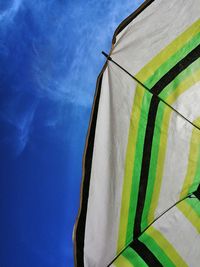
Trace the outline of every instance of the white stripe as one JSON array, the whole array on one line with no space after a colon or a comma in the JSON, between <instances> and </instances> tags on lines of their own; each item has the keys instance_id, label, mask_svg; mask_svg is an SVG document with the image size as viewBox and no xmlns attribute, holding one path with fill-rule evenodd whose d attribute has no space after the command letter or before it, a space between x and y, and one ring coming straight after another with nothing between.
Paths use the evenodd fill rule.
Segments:
<instances>
[{"instance_id":1,"label":"white stripe","mask_svg":"<svg viewBox=\"0 0 200 267\"><path fill-rule=\"evenodd\" d=\"M106 266L115 257L116 253L120 215L121 201L121 197L123 185L125 158L128 139L129 127L135 88L135 84L132 79L112 63L110 63L109 69L106 69L102 83L102 88L96 130L91 177L90 192L88 204L85 239L85 266L89 267L100 266L98 267Z\"/></svg>"},{"instance_id":2,"label":"white stripe","mask_svg":"<svg viewBox=\"0 0 200 267\"><path fill-rule=\"evenodd\" d=\"M169 125L168 133L166 133L168 137L167 144L165 162L160 193L159 198L158 205L156 209L156 217L160 215L163 211L167 209L179 200L179 196L184 182L187 170L189 153L190 149L190 144L193 126L190 124L180 116L174 112L172 112ZM170 109L167 106L166 109Z\"/></svg>"},{"instance_id":3,"label":"white stripe","mask_svg":"<svg viewBox=\"0 0 200 267\"><path fill-rule=\"evenodd\" d=\"M160 215L163 211L171 206L179 200L179 195L182 189L183 184L186 176L187 171L190 148L191 137L194 127L174 112L172 112L169 125L167 145L166 156L161 188L158 206L156 210L156 216ZM200 116L200 105L194 105L191 103L200 103L200 92L199 94L200 83L197 83L180 95L176 102L172 106L186 117L192 122Z\"/></svg>"},{"instance_id":4,"label":"white stripe","mask_svg":"<svg viewBox=\"0 0 200 267\"><path fill-rule=\"evenodd\" d=\"M172 0L168 1L162 0L156 0L148 7L125 28L117 37L117 42L112 53L112 58L120 64L133 75L135 74L153 58L165 47L173 41L178 36L182 33L199 18L200 10L200 5L199 0L187 1L189 0Z\"/></svg>"},{"instance_id":5,"label":"white stripe","mask_svg":"<svg viewBox=\"0 0 200 267\"><path fill-rule=\"evenodd\" d=\"M197 118L200 116L200 82L198 82L183 93L181 94L177 100L173 105L173 107L177 110L192 122ZM199 104L194 104L194 103L198 103Z\"/></svg>"},{"instance_id":6,"label":"white stripe","mask_svg":"<svg viewBox=\"0 0 200 267\"><path fill-rule=\"evenodd\" d=\"M154 223L153 226L164 235L165 238L171 243L178 253L190 267L198 267L200 262L200 236L196 230L192 225L177 207L174 207L165 214Z\"/></svg>"}]
</instances>

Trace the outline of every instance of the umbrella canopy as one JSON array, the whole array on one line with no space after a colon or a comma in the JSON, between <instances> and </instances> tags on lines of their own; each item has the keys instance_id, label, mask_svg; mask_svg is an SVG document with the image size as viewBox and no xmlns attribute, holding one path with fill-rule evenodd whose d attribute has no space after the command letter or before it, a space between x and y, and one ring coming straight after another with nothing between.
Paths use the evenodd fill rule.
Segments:
<instances>
[{"instance_id":1,"label":"umbrella canopy","mask_svg":"<svg viewBox=\"0 0 200 267\"><path fill-rule=\"evenodd\" d=\"M75 229L75 262L78 267L131 266L199 266L200 258L200 186L200 58L200 9L199 0L190 1L186 0L153 0L145 2L140 8L121 23L115 32L113 39L113 45L107 61L97 80L97 87L86 145L83 167L83 179L80 209Z\"/></svg>"},{"instance_id":2,"label":"umbrella canopy","mask_svg":"<svg viewBox=\"0 0 200 267\"><path fill-rule=\"evenodd\" d=\"M172 267L179 266L183 267L190 266L199 266L199 237L197 234L199 231L199 227L200 205L199 201L195 196L191 196L190 198L183 200L164 214L150 226L136 239L127 247L124 250L114 261L111 266L113 267L150 266L168 266Z\"/></svg>"}]
</instances>

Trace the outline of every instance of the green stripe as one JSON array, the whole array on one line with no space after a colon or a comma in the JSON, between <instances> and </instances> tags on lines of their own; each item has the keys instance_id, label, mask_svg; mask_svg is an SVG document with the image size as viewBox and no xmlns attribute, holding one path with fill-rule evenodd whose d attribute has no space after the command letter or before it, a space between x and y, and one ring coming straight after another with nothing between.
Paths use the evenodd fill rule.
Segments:
<instances>
[{"instance_id":1,"label":"green stripe","mask_svg":"<svg viewBox=\"0 0 200 267\"><path fill-rule=\"evenodd\" d=\"M135 218L135 215L138 195L141 166L145 132L147 121L149 106L151 98L150 96L146 97L147 94L145 93L141 109L141 117L139 118L139 122L137 134L137 139L135 151L135 157L133 163L132 188L130 196L129 213L127 226L126 233L126 244L132 240L133 226L133 222ZM186 38L188 41L176 52L166 60L163 60L163 56L166 57L165 52L165 48L160 54L159 62L164 62L160 67L156 69L153 75L146 80L145 84L150 88L154 84L179 61L187 54L197 46L199 42L200 37L200 33L196 33L195 37L193 33ZM167 46L166 49L168 53L172 50L171 46ZM157 159L158 149L159 148L155 149L154 153ZM191 28L198 26L198 20ZM154 186L154 182L155 181L151 180L152 186ZM190 28L184 33L186 35ZM194 32L198 30L197 27ZM156 164L157 160L153 163ZM193 35L193 38L189 37ZM159 136L159 133L155 134ZM185 35L180 35L182 37ZM179 43L177 47L179 48ZM159 119L162 121L162 118ZM159 141L156 142L159 144ZM155 165L153 169L156 167ZM145 67L144 70L145 73Z\"/></svg>"},{"instance_id":2,"label":"green stripe","mask_svg":"<svg viewBox=\"0 0 200 267\"><path fill-rule=\"evenodd\" d=\"M132 188L130 198L129 214L128 221L126 236L126 244L127 244L132 240L133 226L133 222L135 218L137 202L140 178L141 167L143 152L143 148L144 142L145 132L148 116L148 112L150 104L150 101L152 97L151 93L145 92L143 99L142 106L141 116L139 122L139 126L136 145L136 150L135 155L133 172L132 179Z\"/></svg>"},{"instance_id":3,"label":"green stripe","mask_svg":"<svg viewBox=\"0 0 200 267\"><path fill-rule=\"evenodd\" d=\"M197 232L200 233L200 218L196 212L190 205L189 203L188 205L188 202L184 200L177 204L177 207L192 225L195 229L196 227ZM198 209L199 204L196 206Z\"/></svg>"},{"instance_id":4,"label":"green stripe","mask_svg":"<svg viewBox=\"0 0 200 267\"><path fill-rule=\"evenodd\" d=\"M196 47L197 47L200 42L200 32L190 40L179 50L174 54L159 67L154 73L145 83L145 85L149 88L153 87L166 73L182 59L190 52Z\"/></svg>"},{"instance_id":5,"label":"green stripe","mask_svg":"<svg viewBox=\"0 0 200 267\"><path fill-rule=\"evenodd\" d=\"M145 244L149 249L159 260L163 266L170 267L175 267L174 263L171 260L163 250L152 237L150 237L147 233L143 233L139 240Z\"/></svg>"},{"instance_id":6,"label":"green stripe","mask_svg":"<svg viewBox=\"0 0 200 267\"><path fill-rule=\"evenodd\" d=\"M199 150L197 165L195 175L193 182L188 191L188 193L191 193L197 190L197 188L200 182L200 147Z\"/></svg>"},{"instance_id":7,"label":"green stripe","mask_svg":"<svg viewBox=\"0 0 200 267\"><path fill-rule=\"evenodd\" d=\"M122 253L123 256L132 263L134 267L139 267L139 266L143 267L147 267L148 266L145 262L134 250L129 247Z\"/></svg>"},{"instance_id":8,"label":"green stripe","mask_svg":"<svg viewBox=\"0 0 200 267\"><path fill-rule=\"evenodd\" d=\"M200 67L200 58L199 58L190 65L183 71L178 75L177 76L170 84L166 86L164 90L162 90L162 92L158 95L164 100L166 100L168 96L172 94L181 82L187 78L188 76L192 76L194 72L198 70Z\"/></svg>"},{"instance_id":9,"label":"green stripe","mask_svg":"<svg viewBox=\"0 0 200 267\"><path fill-rule=\"evenodd\" d=\"M155 125L152 148L150 165L149 172L148 182L145 201L142 217L141 228L143 230L147 227L149 223L148 220L148 215L150 208L153 195L153 193L155 182L156 174L158 163L158 154L160 147L162 144L160 143L161 131L164 127L162 126L164 122L163 121L163 117L165 109L168 108L165 104L161 103L160 103L158 108ZM164 89L160 95L162 95L162 99L163 99L169 96L168 91L169 90L171 94L172 94L181 83L197 69L200 67L200 59L198 59L180 74ZM200 163L198 166L198 170L200 170ZM198 175L199 171L197 174Z\"/></svg>"},{"instance_id":10,"label":"green stripe","mask_svg":"<svg viewBox=\"0 0 200 267\"><path fill-rule=\"evenodd\" d=\"M200 203L198 199L193 195L193 198L188 198L185 200L189 206L193 209L196 214L200 217Z\"/></svg>"},{"instance_id":11,"label":"green stripe","mask_svg":"<svg viewBox=\"0 0 200 267\"><path fill-rule=\"evenodd\" d=\"M186 176L184 181L180 195L180 199L184 198L184 197L193 192L196 191L197 188L199 183L199 177L200 165L199 167L200 161L200 133L198 129L194 128L193 128L190 145L190 150L188 160L188 164ZM197 119L192 122L196 125L198 125L200 121L200 117L197 118Z\"/></svg>"},{"instance_id":12,"label":"green stripe","mask_svg":"<svg viewBox=\"0 0 200 267\"><path fill-rule=\"evenodd\" d=\"M163 234L165 233L161 233L160 230L162 230L162 227L158 227L161 229L159 230L157 229L152 226L148 228L145 233L153 239L164 252L170 260L171 261L172 261L175 266L179 266L184 267L188 266L176 249L166 238ZM169 265L165 265L163 266L167 266Z\"/></svg>"},{"instance_id":13,"label":"green stripe","mask_svg":"<svg viewBox=\"0 0 200 267\"><path fill-rule=\"evenodd\" d=\"M141 113L141 108L144 94L145 94L144 88L140 86L136 86L134 101L131 114L130 126L129 131L127 148L126 155L126 160L124 174L123 190L122 195L120 215L120 224L118 238L118 244L117 251L119 254L126 244L126 234L127 230L129 213L130 199L131 192L132 186L132 180L134 164L133 164L135 156L136 147L137 139L137 135L139 124L140 117Z\"/></svg>"},{"instance_id":14,"label":"green stripe","mask_svg":"<svg viewBox=\"0 0 200 267\"><path fill-rule=\"evenodd\" d=\"M165 157L167 146L168 131L170 119L170 116L173 110L167 107L165 109L163 123L162 127L160 126L159 126L161 130L162 128L161 135L161 139L160 137L161 143L159 148L159 152L158 157L159 163L157 164L156 177L156 187L154 187L153 195L151 204L150 205L150 211L148 215L148 223L152 222L154 219L154 215L157 204L158 204L159 196L161 185L162 180ZM189 88L199 80L200 80L200 70L196 71L198 72L193 73L193 75L183 81L178 87L173 95L170 95L167 100L167 101L171 106L173 103L179 96L181 94Z\"/></svg>"},{"instance_id":15,"label":"green stripe","mask_svg":"<svg viewBox=\"0 0 200 267\"><path fill-rule=\"evenodd\" d=\"M153 140L151 155L151 159L150 164L148 181L146 193L145 202L142 216L141 227L142 232L148 225L148 215L153 194L153 192L155 184L156 173L158 157L158 154L160 146L160 128L156 126L158 125L162 125L163 116L165 107L165 104L161 103L160 103L158 107L158 108L155 125Z\"/></svg>"},{"instance_id":16,"label":"green stripe","mask_svg":"<svg viewBox=\"0 0 200 267\"><path fill-rule=\"evenodd\" d=\"M136 209L138 192L139 188L139 180L141 168L142 160L142 156L144 141L146 125L147 123L150 100L151 97L147 94L145 94L143 99L141 115L138 131L135 157L134 161L134 165L132 181L132 189L130 199L129 214L127 230L126 237L126 244L131 241L131 236L133 229L132 224L135 218ZM167 67L166 62L160 66L160 68L156 70L155 74L161 75L158 80L173 66L187 54L196 46L199 44L200 34L197 34L178 51L171 57L167 61L170 67ZM152 149L153 161L150 166L150 174L148 181L148 186L151 185L149 190L147 186L147 197L149 200L152 196L152 191L154 186L155 180L155 173L157 165L157 161L159 148L160 138L160 131L158 127L156 127L154 133L153 144ZM190 66L180 74L172 81L168 87L172 88L174 90L179 84L185 78L192 72L193 72L195 68L199 67L199 59ZM150 205L151 204L144 206L144 216L142 216L143 219L141 225L143 229L147 227L147 216ZM164 111L163 105L161 105L160 112L158 110L159 115L157 115L156 121L156 125L161 125ZM145 84L150 88L156 81L156 75L151 76ZM145 113L145 118L141 117ZM148 95L147 101L145 95ZM169 90L164 90L165 92ZM147 200L145 203L149 201Z\"/></svg>"}]
</instances>

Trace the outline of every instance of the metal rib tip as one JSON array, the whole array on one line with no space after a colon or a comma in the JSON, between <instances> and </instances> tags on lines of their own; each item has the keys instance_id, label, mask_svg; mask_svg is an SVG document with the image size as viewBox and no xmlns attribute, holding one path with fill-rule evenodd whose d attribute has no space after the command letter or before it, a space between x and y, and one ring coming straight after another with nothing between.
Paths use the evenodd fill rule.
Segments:
<instances>
[{"instance_id":1,"label":"metal rib tip","mask_svg":"<svg viewBox=\"0 0 200 267\"><path fill-rule=\"evenodd\" d=\"M110 56L106 53L103 51L102 50L102 54L109 60L112 60Z\"/></svg>"}]
</instances>

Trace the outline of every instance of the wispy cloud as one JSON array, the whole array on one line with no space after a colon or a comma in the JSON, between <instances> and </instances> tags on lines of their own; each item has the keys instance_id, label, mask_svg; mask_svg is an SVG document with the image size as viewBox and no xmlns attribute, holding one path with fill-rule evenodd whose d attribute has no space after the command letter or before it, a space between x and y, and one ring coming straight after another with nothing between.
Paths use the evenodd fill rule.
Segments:
<instances>
[{"instance_id":1,"label":"wispy cloud","mask_svg":"<svg viewBox=\"0 0 200 267\"><path fill-rule=\"evenodd\" d=\"M38 94L63 102L70 102L76 105L90 106L91 104L97 76L105 60L101 54L101 50L109 50L111 45L112 36L116 27L126 15L130 14L141 1L134 4L127 0L123 1L97 1L87 2L82 5L78 5L74 2L69 3L67 7L57 5L55 9L55 2L51 1L45 9L50 13L42 14L41 24L38 25L41 31L44 31L44 38L38 42L38 39L33 40L32 45L33 53L32 64L34 76L38 84ZM44 6L32 5L31 10L39 16L43 12ZM56 21L50 21L50 18L54 18ZM120 15L124 14L123 18ZM43 26L48 24L48 27ZM32 16L36 19L39 18Z\"/></svg>"},{"instance_id":2,"label":"wispy cloud","mask_svg":"<svg viewBox=\"0 0 200 267\"><path fill-rule=\"evenodd\" d=\"M5 139L0 141L4 141L6 143L11 145L14 149L14 155L17 156L21 154L25 148L29 140L32 124L34 117L35 112L38 104L37 100L29 105L31 106L20 108L21 105L23 101L24 100L20 97L17 98L12 100L8 102L7 103L3 110L0 111L0 118L1 122L6 123L11 126L13 130L11 132L7 132Z\"/></svg>"},{"instance_id":3,"label":"wispy cloud","mask_svg":"<svg viewBox=\"0 0 200 267\"><path fill-rule=\"evenodd\" d=\"M47 180L52 188L58 181L58 173L62 173L65 181L62 185L67 196L78 194L75 189L78 178L77 174L80 170L81 156L87 124L97 76L105 60L101 54L102 50L109 51L114 30L123 18L130 14L141 1L119 0L74 0L0 0L0 94L0 123L1 127L0 144L3 152L9 156L12 152L16 158L26 151L27 158L22 157L15 165L22 164L24 169L20 172L21 168L14 168L10 173L20 181L26 181L25 186L33 184L32 178L27 179L26 175L29 171L30 165L36 167L36 173L44 177L43 184ZM39 254L41 241L33 233L27 240L33 244L35 239L38 250L34 247L32 252L22 249L21 244L18 256L15 260L15 265L20 262L20 258L25 250L28 259L32 265L36 262L35 266L47 264L49 266L56 262L57 266L61 266L56 259L64 257L68 265L72 267L72 245L68 242L61 256L62 243L56 252L54 248L50 254L45 252L48 248L47 239L42 235L44 251L41 252L44 257ZM20 217L19 223L29 229L29 220L34 231L35 221L25 216L25 221ZM23 186L22 190L16 193L24 194L20 200L27 199L28 207L30 203ZM71 221L66 233L71 243ZM46 168L46 162L50 157L53 166ZM40 180L34 179L35 188L40 188ZM56 175L49 180L51 170L55 171ZM33 156L32 150L28 150L30 143L36 152ZM35 227L36 235L40 234L39 228ZM46 154L41 153L43 142L45 142L43 152ZM43 203L44 192L40 189ZM48 200L48 187L47 192L44 198ZM65 166L61 170L56 166ZM48 218L42 213L42 219ZM22 185L17 180L18 187ZM56 140L56 147L52 144ZM45 162L41 165L45 155ZM69 174L66 176L66 167ZM46 152L51 150L51 155ZM38 155L38 162L35 156ZM53 199L50 193L49 198ZM25 162L29 163L25 167ZM20 173L15 173L16 169ZM8 179L8 184L12 180Z\"/></svg>"},{"instance_id":4,"label":"wispy cloud","mask_svg":"<svg viewBox=\"0 0 200 267\"><path fill-rule=\"evenodd\" d=\"M37 106L37 104L33 104L24 114L23 112L23 116L20 122L21 123L17 123L18 133L18 137L17 135L18 140L17 145L17 149L16 151L18 155L21 154L21 153L25 148L29 139L31 128L34 116Z\"/></svg>"},{"instance_id":5,"label":"wispy cloud","mask_svg":"<svg viewBox=\"0 0 200 267\"><path fill-rule=\"evenodd\" d=\"M1 11L0 12L0 23L5 22L3 23L7 23L11 21L12 21L13 17L14 18L18 11L22 3L22 0L12 0L14 1L9 1L9 2L6 6L5 4L5 9Z\"/></svg>"},{"instance_id":6,"label":"wispy cloud","mask_svg":"<svg viewBox=\"0 0 200 267\"><path fill-rule=\"evenodd\" d=\"M3 87L9 92L8 88L17 95L21 92L25 93L31 93L37 99L48 99L55 107L60 106L64 111L67 104L74 109L74 116L81 117L82 108L87 109L91 106L97 76L105 60L101 53L102 50L109 51L113 33L118 24L143 1L136 1L132 2L128 0L110 1L88 1L84 2L80 1L58 1L54 0L44 1L37 0L33 1L14 0L7 3L0 13L1 30L5 39L0 40L1 56L6 65L2 71L4 83ZM25 148L29 138L35 112L37 108L37 104L31 105L25 109L20 114L14 113L14 109L18 103L17 96L10 108L12 111L1 113L5 121L14 125L17 130L16 143L16 153L20 154ZM47 127L54 127L61 121L62 109L54 113L43 123Z\"/></svg>"},{"instance_id":7,"label":"wispy cloud","mask_svg":"<svg viewBox=\"0 0 200 267\"><path fill-rule=\"evenodd\" d=\"M109 51L111 46L111 42L114 31L120 22L136 8L142 1L135 2L127 1L102 1L92 1L92 6L90 2L79 8L74 10L71 14L71 18L74 23L74 30L77 41L73 53L74 55L72 63L68 73L68 82L71 76L71 91L74 92L79 88L77 94L77 100L86 105L91 104L93 95L92 93L95 87L96 78L105 60L101 54L101 50ZM124 13L124 17L120 16Z\"/></svg>"}]
</instances>

